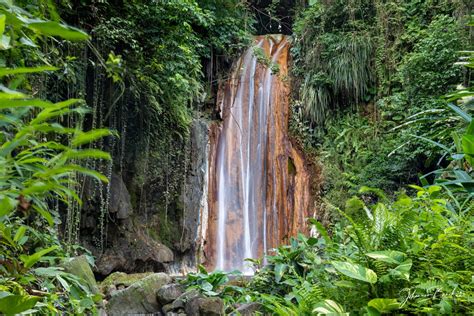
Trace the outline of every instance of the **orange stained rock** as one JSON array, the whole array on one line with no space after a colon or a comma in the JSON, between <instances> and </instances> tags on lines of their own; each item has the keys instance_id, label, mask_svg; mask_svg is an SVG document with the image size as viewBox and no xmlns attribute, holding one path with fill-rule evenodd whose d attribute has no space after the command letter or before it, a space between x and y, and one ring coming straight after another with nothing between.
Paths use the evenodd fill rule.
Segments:
<instances>
[{"instance_id":1,"label":"orange stained rock","mask_svg":"<svg viewBox=\"0 0 474 316\"><path fill-rule=\"evenodd\" d=\"M287 37L281 35L255 37L255 47L249 48L236 64L230 79L220 88L217 105L223 121L210 127L209 187L208 192L208 225L204 255L207 267L228 270L238 269L246 271L244 259L248 257L257 258L270 250L287 241L289 237L307 231L306 218L312 214L312 205L310 185L310 174L303 154L293 146L288 136L288 127L290 86L288 80L289 43Z\"/></svg>"}]
</instances>

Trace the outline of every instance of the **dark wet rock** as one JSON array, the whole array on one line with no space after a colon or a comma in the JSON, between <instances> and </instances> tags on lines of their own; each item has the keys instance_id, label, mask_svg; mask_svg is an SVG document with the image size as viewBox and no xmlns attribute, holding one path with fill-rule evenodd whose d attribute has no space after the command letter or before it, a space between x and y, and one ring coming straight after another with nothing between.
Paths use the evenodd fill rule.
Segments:
<instances>
[{"instance_id":1,"label":"dark wet rock","mask_svg":"<svg viewBox=\"0 0 474 316\"><path fill-rule=\"evenodd\" d=\"M175 307L174 307L173 303L169 303L171 304L167 304L162 307L163 314L164 312L166 316L167 315L172 314Z\"/></svg>"},{"instance_id":2,"label":"dark wet rock","mask_svg":"<svg viewBox=\"0 0 474 316\"><path fill-rule=\"evenodd\" d=\"M163 273L154 273L134 283L128 287L122 290L119 290L113 293L107 305L107 313L110 315L121 315L147 313L160 313L160 306L156 296L157 291L164 285L171 283L171 277Z\"/></svg>"},{"instance_id":3,"label":"dark wet rock","mask_svg":"<svg viewBox=\"0 0 474 316\"><path fill-rule=\"evenodd\" d=\"M196 290L192 290L184 293L180 296L172 303L174 309L181 308L185 308L186 304L194 299L202 297L202 295Z\"/></svg>"},{"instance_id":4,"label":"dark wet rock","mask_svg":"<svg viewBox=\"0 0 474 316\"><path fill-rule=\"evenodd\" d=\"M223 300L217 297L213 297L215 298L204 298L200 299L199 304L199 312L201 316L217 316L224 315L224 304Z\"/></svg>"},{"instance_id":5,"label":"dark wet rock","mask_svg":"<svg viewBox=\"0 0 474 316\"><path fill-rule=\"evenodd\" d=\"M184 226L179 250L184 253L187 252L191 258L196 252L200 242L199 240L196 242L199 232L200 216L207 211L207 197L209 141L208 122L203 119L195 119L191 125L190 144L190 159L188 168L189 170L186 180L185 190L183 195L184 211ZM190 257L188 261L194 262Z\"/></svg>"},{"instance_id":6,"label":"dark wet rock","mask_svg":"<svg viewBox=\"0 0 474 316\"><path fill-rule=\"evenodd\" d=\"M204 297L199 293L197 294L189 295L185 303L185 313L190 316L213 316L224 315L224 304L221 298L214 297L212 298L208 297Z\"/></svg>"},{"instance_id":7,"label":"dark wet rock","mask_svg":"<svg viewBox=\"0 0 474 316\"><path fill-rule=\"evenodd\" d=\"M105 253L99 257L96 263L96 272L101 275L108 275L114 271L133 272L150 271L161 272L166 270L166 264L172 262L174 258L173 252L166 246L152 239L147 235L137 230L133 232L127 232L125 237L118 239L116 243L112 249L107 249Z\"/></svg>"},{"instance_id":8,"label":"dark wet rock","mask_svg":"<svg viewBox=\"0 0 474 316\"><path fill-rule=\"evenodd\" d=\"M184 292L184 288L182 285L176 284L168 284L159 289L157 293L157 298L159 302L163 305L169 304L179 298Z\"/></svg>"},{"instance_id":9,"label":"dark wet rock","mask_svg":"<svg viewBox=\"0 0 474 316\"><path fill-rule=\"evenodd\" d=\"M114 271L119 270L121 269L119 268L123 266L126 264L126 260L122 255L114 254L110 252L106 252L106 253L99 257L99 259L96 263L97 270L100 274L104 275L108 275Z\"/></svg>"},{"instance_id":10,"label":"dark wet rock","mask_svg":"<svg viewBox=\"0 0 474 316\"><path fill-rule=\"evenodd\" d=\"M224 304L223 300L217 297L195 297L187 302L185 306L185 311L187 315L192 316L216 316L225 315L224 310Z\"/></svg>"},{"instance_id":11,"label":"dark wet rock","mask_svg":"<svg viewBox=\"0 0 474 316\"><path fill-rule=\"evenodd\" d=\"M109 213L116 213L116 217L119 219L124 219L128 218L133 211L130 195L124 182L121 176L113 173L111 178L110 187L110 192Z\"/></svg>"}]
</instances>

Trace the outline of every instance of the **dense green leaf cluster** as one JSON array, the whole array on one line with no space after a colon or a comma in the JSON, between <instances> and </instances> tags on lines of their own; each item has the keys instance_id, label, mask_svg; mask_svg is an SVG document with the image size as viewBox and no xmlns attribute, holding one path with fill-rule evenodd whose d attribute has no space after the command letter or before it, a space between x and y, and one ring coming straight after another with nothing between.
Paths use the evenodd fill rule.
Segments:
<instances>
[{"instance_id":1,"label":"dense green leaf cluster","mask_svg":"<svg viewBox=\"0 0 474 316\"><path fill-rule=\"evenodd\" d=\"M331 224L329 232L316 219L310 219L317 237L306 237L301 234L287 245L278 247L274 254L266 256L266 264L259 268L250 282L242 287L228 287L220 282L213 287L213 280L226 280L225 274L219 271L209 274L205 271L190 277L192 287L202 288L205 295L226 297L230 312L235 302L260 302L264 309L273 315L339 315L379 315L388 313L403 314L467 314L473 307L472 263L474 258L471 250L474 242L473 230L473 210L472 195L466 199L461 195L440 186L425 188L411 186L417 192L413 198L403 193L393 202L380 190L364 187L358 196L348 200L344 211L334 208L343 217L339 222ZM381 202L369 205L362 200L367 193L376 193ZM252 260L258 267L262 261Z\"/></svg>"},{"instance_id":2,"label":"dense green leaf cluster","mask_svg":"<svg viewBox=\"0 0 474 316\"><path fill-rule=\"evenodd\" d=\"M267 258L269 265L256 275L249 288L255 291L254 295L262 300L267 308L279 315L313 315L316 309L329 300L342 311L359 314L374 315L391 312L402 313L419 313L464 314L472 308L472 290L471 273L473 256L470 250L474 241L472 234L472 202L459 209L457 200L437 185L426 189L416 187L417 197L400 196L395 202L389 202L382 194L380 203L370 206L355 197L341 213L343 220L331 226L332 236L316 221L312 221L321 237L317 238L300 236L289 245L278 248L276 254ZM347 215L348 211L352 212L352 216Z\"/></svg>"},{"instance_id":3,"label":"dense green leaf cluster","mask_svg":"<svg viewBox=\"0 0 474 316\"><path fill-rule=\"evenodd\" d=\"M339 205L363 185L378 187L392 192L404 184L416 181L417 173L426 172L447 164L446 160L440 159L445 152L437 146L413 135L427 137L445 145L451 141L447 126L454 127L454 122L440 118L450 111L440 97L464 82L462 67L452 65L458 60L460 50L469 46L465 24L469 6L465 1L318 1L302 11L295 23L294 60L294 70L300 90L293 108L291 131L297 134L307 148L317 150L321 155L327 181L324 190L330 200Z\"/></svg>"},{"instance_id":4,"label":"dense green leaf cluster","mask_svg":"<svg viewBox=\"0 0 474 316\"><path fill-rule=\"evenodd\" d=\"M96 304L102 300L101 295L96 295L83 279L65 271L59 265L69 258L66 249L72 249L73 245L66 247L59 241L57 227L60 223L57 206L75 201L81 203L78 193L74 190L75 179L81 174L94 177L99 181L108 181L103 175L84 166L84 161L98 159L110 159L109 153L83 147L113 133L108 129L98 129L85 132L81 129L82 118L87 111L81 100L75 99L55 103L35 97L30 85L31 74L44 74L58 69L46 64L27 66L32 62L40 60L42 56L39 45L50 36L70 40L83 40L89 38L86 33L59 22L43 19L8 2L1 2L0 7L0 33L2 44L0 55L4 63L0 67L0 263L0 313L8 315L23 313L49 314L97 312ZM75 123L73 128L67 123L70 118Z\"/></svg>"}]
</instances>

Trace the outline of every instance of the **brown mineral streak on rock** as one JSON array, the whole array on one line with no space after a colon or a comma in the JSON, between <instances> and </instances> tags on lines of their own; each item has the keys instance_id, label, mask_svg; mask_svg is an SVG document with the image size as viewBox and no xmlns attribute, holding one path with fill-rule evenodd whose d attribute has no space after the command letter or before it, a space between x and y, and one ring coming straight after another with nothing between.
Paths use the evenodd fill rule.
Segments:
<instances>
[{"instance_id":1,"label":"brown mineral streak on rock","mask_svg":"<svg viewBox=\"0 0 474 316\"><path fill-rule=\"evenodd\" d=\"M279 72L271 77L271 100L267 115L265 131L266 141L264 156L265 163L261 174L252 174L252 181L262 186L255 188L256 199L265 201L264 205L257 204L255 218L257 229L256 246L258 256L262 256L264 248L263 233L265 219L266 221L266 249L268 250L288 241L289 237L301 232L307 232L306 218L312 213L313 204L311 199L310 176L304 154L293 146L288 136L288 128L290 89L287 79L288 73L289 43L285 36L259 36L255 39L256 44L261 43L262 50L279 65ZM250 93L249 82L251 73L249 64L243 68L248 51L237 63L230 79L220 87L217 105L222 117L222 122L210 125L209 182L208 202L209 206L208 228L204 253L206 267L213 269L216 264L217 239L219 214L218 207L218 153L222 142L226 142L226 156L225 167L229 169L230 178L238 177L239 168L234 164L241 164L242 155L247 153L247 149L236 148L239 144L239 138L244 133L250 133L251 142L258 142L257 124L250 126L238 126L239 118L234 117L234 106L242 106L242 111L237 113L249 115L249 103ZM239 249L238 243L242 243L242 211L238 206L243 194L239 188L235 188L234 203L227 204L226 238L225 249L230 257ZM254 99L258 105L259 89L265 86L264 79L269 69L264 65L257 63L254 76ZM242 95L243 103L236 102L239 85L245 85ZM256 122L261 112L257 109L253 114L252 122ZM252 152L249 160L253 163L256 154ZM239 119L243 122L247 122L249 118ZM244 82L239 82L243 73ZM263 212L266 208L266 218ZM231 183L238 183L239 179Z\"/></svg>"}]
</instances>

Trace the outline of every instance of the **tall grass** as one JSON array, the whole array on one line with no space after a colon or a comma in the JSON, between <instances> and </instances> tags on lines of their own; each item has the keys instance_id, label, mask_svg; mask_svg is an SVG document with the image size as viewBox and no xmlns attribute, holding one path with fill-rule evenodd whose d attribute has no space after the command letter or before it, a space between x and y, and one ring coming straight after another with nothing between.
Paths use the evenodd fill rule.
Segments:
<instances>
[{"instance_id":1,"label":"tall grass","mask_svg":"<svg viewBox=\"0 0 474 316\"><path fill-rule=\"evenodd\" d=\"M367 33L354 33L350 34L340 33L326 35L319 38L321 45L314 46L313 51L309 53L305 63L311 67L311 71L306 72L301 89L301 96L304 106L304 114L313 124L322 125L328 115L329 111L347 107L354 107L363 101L370 93L370 89L374 83L374 77L372 64L373 60L373 42Z\"/></svg>"}]
</instances>

